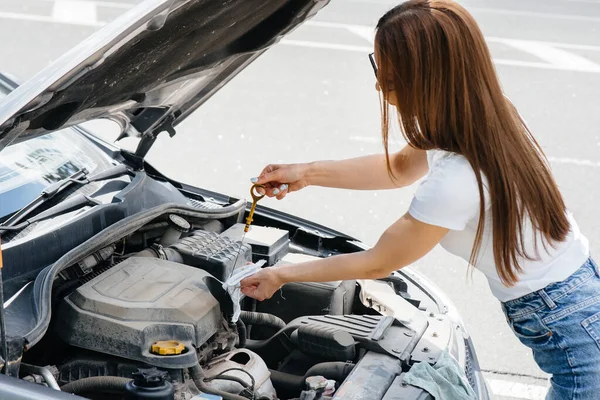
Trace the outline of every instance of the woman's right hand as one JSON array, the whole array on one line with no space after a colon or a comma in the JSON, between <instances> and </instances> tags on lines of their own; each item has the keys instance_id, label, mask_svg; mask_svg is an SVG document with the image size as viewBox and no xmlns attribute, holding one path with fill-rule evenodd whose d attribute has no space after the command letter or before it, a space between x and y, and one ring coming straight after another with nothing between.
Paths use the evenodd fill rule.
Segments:
<instances>
[{"instance_id":1,"label":"woman's right hand","mask_svg":"<svg viewBox=\"0 0 600 400\"><path fill-rule=\"evenodd\" d=\"M251 183L264 185L266 188L266 195L269 197L275 197L279 200L283 199L287 194L302 189L309 185L306 177L308 169L308 164L272 164L265 167L259 176L251 179ZM257 190L262 193L262 188Z\"/></svg>"}]
</instances>

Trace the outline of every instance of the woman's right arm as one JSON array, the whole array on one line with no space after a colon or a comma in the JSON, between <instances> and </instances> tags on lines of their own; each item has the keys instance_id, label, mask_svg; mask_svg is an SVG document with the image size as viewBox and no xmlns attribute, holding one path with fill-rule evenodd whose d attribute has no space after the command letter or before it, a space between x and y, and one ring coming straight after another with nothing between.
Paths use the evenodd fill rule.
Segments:
<instances>
[{"instance_id":1,"label":"woman's right arm","mask_svg":"<svg viewBox=\"0 0 600 400\"><path fill-rule=\"evenodd\" d=\"M265 168L255 183L267 185L267 195L271 197L283 198L287 193L299 190L309 185L336 188L359 190L378 190L399 188L411 185L427 173L428 167L425 151L406 146L399 152L390 154L390 162L393 174L393 178L388 174L384 153L337 161L318 161L304 164L270 165Z\"/></svg>"},{"instance_id":2,"label":"woman's right arm","mask_svg":"<svg viewBox=\"0 0 600 400\"><path fill-rule=\"evenodd\" d=\"M393 189L408 186L426 174L428 169L425 151L414 149L406 145L400 152L390 154L390 164L393 174L393 178L388 173L384 154L377 154L339 161L317 161L308 165L306 176L309 185L337 188L360 190L372 190Z\"/></svg>"}]
</instances>

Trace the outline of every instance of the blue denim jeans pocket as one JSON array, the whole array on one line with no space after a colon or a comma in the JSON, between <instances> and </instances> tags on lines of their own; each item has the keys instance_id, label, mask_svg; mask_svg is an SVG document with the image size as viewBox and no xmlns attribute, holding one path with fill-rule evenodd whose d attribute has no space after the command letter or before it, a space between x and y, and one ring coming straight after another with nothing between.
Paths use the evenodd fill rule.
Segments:
<instances>
[{"instance_id":1,"label":"blue denim jeans pocket","mask_svg":"<svg viewBox=\"0 0 600 400\"><path fill-rule=\"evenodd\" d=\"M533 313L516 319L510 319L510 326L513 332L522 343L529 347L547 344L552 336L551 330L544 324L536 313Z\"/></svg>"},{"instance_id":2,"label":"blue denim jeans pocket","mask_svg":"<svg viewBox=\"0 0 600 400\"><path fill-rule=\"evenodd\" d=\"M581 324L590 336L596 343L600 351L600 312L599 312L584 320Z\"/></svg>"},{"instance_id":3,"label":"blue denim jeans pocket","mask_svg":"<svg viewBox=\"0 0 600 400\"><path fill-rule=\"evenodd\" d=\"M541 290L502 304L509 326L521 343L531 349L536 362L542 370L551 375L551 386L547 399L557 400L576 399L586 400L599 399L600 387L600 270L591 258L584 265L568 278L563 281L552 284Z\"/></svg>"}]
</instances>

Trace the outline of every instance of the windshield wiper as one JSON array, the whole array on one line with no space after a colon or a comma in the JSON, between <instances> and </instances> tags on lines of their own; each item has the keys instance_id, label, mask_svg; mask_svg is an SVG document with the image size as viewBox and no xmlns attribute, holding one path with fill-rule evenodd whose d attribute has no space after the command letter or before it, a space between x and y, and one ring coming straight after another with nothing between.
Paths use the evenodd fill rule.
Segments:
<instances>
[{"instance_id":1,"label":"windshield wiper","mask_svg":"<svg viewBox=\"0 0 600 400\"><path fill-rule=\"evenodd\" d=\"M0 232L10 230L19 230L35 221L40 220L40 218L35 217L28 221L20 223L22 221L35 210L68 188L76 184L84 185L89 183L118 177L130 173L130 169L125 164L119 164L88 177L88 172L85 168L71 175L44 188L38 196L28 204L16 212L2 224L0 224ZM62 213L76 205L83 205L97 202L86 196L81 196L76 196L78 200L74 202L71 200L72 205L65 207L60 207L65 209ZM46 218L57 215L56 211L43 216Z\"/></svg>"}]
</instances>

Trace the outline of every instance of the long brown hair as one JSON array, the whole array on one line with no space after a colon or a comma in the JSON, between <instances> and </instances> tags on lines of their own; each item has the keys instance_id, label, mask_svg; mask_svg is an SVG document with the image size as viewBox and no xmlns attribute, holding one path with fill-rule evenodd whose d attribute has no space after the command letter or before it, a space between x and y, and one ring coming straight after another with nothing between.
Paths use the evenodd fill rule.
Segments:
<instances>
[{"instance_id":1,"label":"long brown hair","mask_svg":"<svg viewBox=\"0 0 600 400\"><path fill-rule=\"evenodd\" d=\"M390 166L388 144L390 92L397 98L396 110L402 134L411 147L424 150L439 149L462 155L468 160L476 175L479 188L480 206L480 217L470 263L475 266L481 245L485 219L484 188L482 174L486 178L491 204L493 231L493 250L497 272L505 285L511 286L518 281L517 273L522 271L519 260L535 258L525 250L524 238L526 217L531 220L536 245L538 237L545 239L544 245L565 240L570 228L566 213L566 208L542 150L512 104L504 97L485 39L473 17L461 5L449 0L412 0L395 7L382 16L377 25L375 44L378 61L378 79L382 94L382 132L389 173L393 174Z\"/></svg>"}]
</instances>

